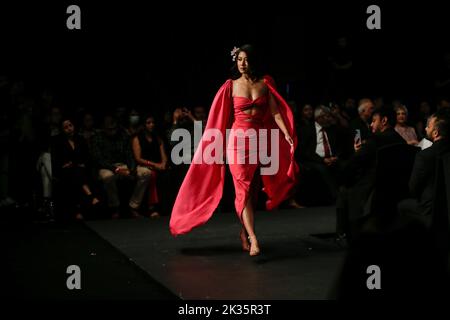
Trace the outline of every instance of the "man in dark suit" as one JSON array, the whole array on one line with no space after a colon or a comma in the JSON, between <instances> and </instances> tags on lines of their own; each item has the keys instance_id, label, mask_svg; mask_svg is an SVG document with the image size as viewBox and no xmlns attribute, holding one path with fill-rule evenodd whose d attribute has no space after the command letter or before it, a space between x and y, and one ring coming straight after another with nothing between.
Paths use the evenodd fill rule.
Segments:
<instances>
[{"instance_id":1,"label":"man in dark suit","mask_svg":"<svg viewBox=\"0 0 450 320\"><path fill-rule=\"evenodd\" d=\"M376 171L376 155L378 150L385 146L395 144L405 144L405 141L394 129L396 117L395 112L390 108L382 108L374 112L371 124L372 135L367 139L366 144L358 141L354 146L355 150L354 154L345 165L343 171L343 178L344 183L339 189L337 204L337 233L341 235L350 233L350 226L359 218L363 216L363 210L365 205L374 186Z\"/></svg>"},{"instance_id":2,"label":"man in dark suit","mask_svg":"<svg viewBox=\"0 0 450 320\"><path fill-rule=\"evenodd\" d=\"M307 173L302 183L302 187L298 188L303 190L311 188L321 193L316 192L310 196L315 197L314 201L310 200L316 204L327 204L336 200L337 188L337 174L339 170L342 155L343 157L341 142L336 129L332 124L332 118L330 109L324 106L318 106L314 111L315 122L311 125L301 127L298 132L299 140L299 144L297 156L300 164Z\"/></svg>"},{"instance_id":3,"label":"man in dark suit","mask_svg":"<svg viewBox=\"0 0 450 320\"><path fill-rule=\"evenodd\" d=\"M416 156L409 184L410 191L413 198L402 201L399 205L399 212L411 218L419 219L426 224L431 223L431 215L434 191L435 173L438 158L446 153L450 152L449 129L449 119L445 111L438 111L429 118L426 130L427 138L433 142L432 146L419 152Z\"/></svg>"}]
</instances>

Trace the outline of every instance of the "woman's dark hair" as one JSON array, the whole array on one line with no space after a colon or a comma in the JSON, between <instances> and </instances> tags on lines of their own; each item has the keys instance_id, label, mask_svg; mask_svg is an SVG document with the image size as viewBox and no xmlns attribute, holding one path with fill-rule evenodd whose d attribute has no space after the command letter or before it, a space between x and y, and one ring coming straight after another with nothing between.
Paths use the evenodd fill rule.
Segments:
<instances>
[{"instance_id":1,"label":"woman's dark hair","mask_svg":"<svg viewBox=\"0 0 450 320\"><path fill-rule=\"evenodd\" d=\"M142 118L142 119L144 123L145 125L145 123L149 118L153 118L155 121L155 123L157 119L156 118L153 113L146 113Z\"/></svg>"},{"instance_id":2,"label":"woman's dark hair","mask_svg":"<svg viewBox=\"0 0 450 320\"><path fill-rule=\"evenodd\" d=\"M241 73L239 71L237 66L237 62L238 56L240 52L244 52L247 54L247 58L249 69L249 74L253 80L259 79L263 77L264 75L262 68L262 63L261 58L258 54L254 46L250 44L246 44L238 48L236 54L236 58L234 62L233 60L233 65L231 71L231 79L235 80L241 77Z\"/></svg>"},{"instance_id":3,"label":"woman's dark hair","mask_svg":"<svg viewBox=\"0 0 450 320\"><path fill-rule=\"evenodd\" d=\"M155 121L155 127L154 131L150 134L153 138L158 137L160 135L158 131L159 129L158 123L157 119L153 113L146 113L142 119L142 122L145 128L147 120L151 118ZM146 132L146 129L143 131Z\"/></svg>"}]
</instances>

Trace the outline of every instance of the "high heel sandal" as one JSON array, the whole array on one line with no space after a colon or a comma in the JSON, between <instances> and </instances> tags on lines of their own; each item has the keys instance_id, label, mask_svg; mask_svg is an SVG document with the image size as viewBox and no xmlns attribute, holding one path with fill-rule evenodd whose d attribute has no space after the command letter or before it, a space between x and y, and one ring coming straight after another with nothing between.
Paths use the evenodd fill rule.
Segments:
<instances>
[{"instance_id":1,"label":"high heel sandal","mask_svg":"<svg viewBox=\"0 0 450 320\"><path fill-rule=\"evenodd\" d=\"M250 236L248 238L250 245L249 255L252 256L256 256L260 254L260 249L258 245L258 242L255 236L253 237L254 239L253 241Z\"/></svg>"},{"instance_id":2,"label":"high heel sandal","mask_svg":"<svg viewBox=\"0 0 450 320\"><path fill-rule=\"evenodd\" d=\"M80 220L84 220L84 219L83 215L79 212L77 212L75 216L75 220L82 221Z\"/></svg>"},{"instance_id":3,"label":"high heel sandal","mask_svg":"<svg viewBox=\"0 0 450 320\"><path fill-rule=\"evenodd\" d=\"M100 200L95 196L92 193L88 195L87 196L89 202L89 205L93 207L97 207L100 203Z\"/></svg>"},{"instance_id":4,"label":"high heel sandal","mask_svg":"<svg viewBox=\"0 0 450 320\"><path fill-rule=\"evenodd\" d=\"M247 239L246 233L244 229L241 229L240 236L241 241L242 245L242 249L245 251L250 251L250 244L248 238Z\"/></svg>"}]
</instances>

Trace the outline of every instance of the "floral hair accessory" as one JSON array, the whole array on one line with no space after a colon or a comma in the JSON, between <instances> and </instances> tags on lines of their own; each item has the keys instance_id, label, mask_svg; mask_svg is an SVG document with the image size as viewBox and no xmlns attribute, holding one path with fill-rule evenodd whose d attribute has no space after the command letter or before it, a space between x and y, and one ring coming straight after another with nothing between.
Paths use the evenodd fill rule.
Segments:
<instances>
[{"instance_id":1,"label":"floral hair accessory","mask_svg":"<svg viewBox=\"0 0 450 320\"><path fill-rule=\"evenodd\" d=\"M239 49L238 47L234 47L232 51L231 52L232 60L235 61L237 56L237 51L238 53Z\"/></svg>"}]
</instances>

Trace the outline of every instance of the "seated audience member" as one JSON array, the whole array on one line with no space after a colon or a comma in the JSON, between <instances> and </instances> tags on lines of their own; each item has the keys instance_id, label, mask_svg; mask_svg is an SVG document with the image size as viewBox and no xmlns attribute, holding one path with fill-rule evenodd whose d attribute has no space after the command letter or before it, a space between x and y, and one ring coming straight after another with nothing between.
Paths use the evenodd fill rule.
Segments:
<instances>
[{"instance_id":1,"label":"seated audience member","mask_svg":"<svg viewBox=\"0 0 450 320\"><path fill-rule=\"evenodd\" d=\"M170 146L169 150L179 142L177 141L172 141L172 134L175 130L180 129L184 129L188 130L191 135L192 140L191 147L191 157L194 153L194 122L196 120L190 111L186 108L176 107L172 114L172 121L171 125L166 132L167 140Z\"/></svg>"},{"instance_id":2,"label":"seated audience member","mask_svg":"<svg viewBox=\"0 0 450 320\"><path fill-rule=\"evenodd\" d=\"M409 185L410 191L413 198L402 201L399 205L399 212L404 216L421 220L426 224L431 223L431 217L434 191L435 175L437 160L441 155L450 152L449 129L449 119L445 112L439 111L430 117L426 128L427 138L434 143L432 146L421 151L416 156L412 173L410 178Z\"/></svg>"},{"instance_id":3,"label":"seated audience member","mask_svg":"<svg viewBox=\"0 0 450 320\"><path fill-rule=\"evenodd\" d=\"M303 127L301 126L306 126L314 124L314 110L311 104L304 104L301 109L300 116L300 120L298 124L298 126Z\"/></svg>"},{"instance_id":4,"label":"seated audience member","mask_svg":"<svg viewBox=\"0 0 450 320\"><path fill-rule=\"evenodd\" d=\"M427 137L425 129L427 125L428 119L431 115L432 113L430 104L426 101L422 101L419 105L419 110L415 123L416 132L419 140L423 140L422 139Z\"/></svg>"},{"instance_id":5,"label":"seated audience member","mask_svg":"<svg viewBox=\"0 0 450 320\"><path fill-rule=\"evenodd\" d=\"M190 161L194 155L195 147L195 140L194 134L195 126L193 121L197 120L191 112L187 108L177 107L171 112L171 124L167 126L165 133L168 144L167 150L170 155L173 149L179 142L175 137L174 133L179 130L186 130L189 132L191 139L191 147L188 154L180 154L183 158ZM176 198L178 191L189 168L189 163L173 163L171 155L169 162L170 169L169 174L171 183L171 187L168 193L168 197L166 198L169 203L167 203L168 207L171 208Z\"/></svg>"},{"instance_id":6,"label":"seated audience member","mask_svg":"<svg viewBox=\"0 0 450 320\"><path fill-rule=\"evenodd\" d=\"M126 128L126 131L130 137L133 137L142 132L143 128L142 123L141 125L141 120L139 111L133 108L130 112L128 118L128 124Z\"/></svg>"},{"instance_id":7,"label":"seated audience member","mask_svg":"<svg viewBox=\"0 0 450 320\"><path fill-rule=\"evenodd\" d=\"M349 97L345 99L345 100L342 104L343 107L342 107L341 111L344 115L346 119L347 119L351 122L352 120L357 118L359 117L358 110L355 99Z\"/></svg>"},{"instance_id":8,"label":"seated audience member","mask_svg":"<svg viewBox=\"0 0 450 320\"><path fill-rule=\"evenodd\" d=\"M39 127L39 143L40 153L36 164L36 168L40 176L42 195L42 206L37 210L47 212L47 214L50 212L53 205L53 192L52 183L53 179L52 168L52 161L50 149L52 139L62 133L61 127L62 115L62 110L58 107L54 106L48 110L49 112L45 114Z\"/></svg>"},{"instance_id":9,"label":"seated audience member","mask_svg":"<svg viewBox=\"0 0 450 320\"><path fill-rule=\"evenodd\" d=\"M103 131L94 137L92 145L92 149L93 157L100 181L102 182L106 192L107 200L107 204L112 214L113 219L119 218L120 197L118 190L118 182L134 183L134 179L132 172L135 166L131 148L130 138L124 129L120 129L118 122L113 116L108 115L104 118ZM137 217L133 210L132 216Z\"/></svg>"},{"instance_id":10,"label":"seated audience member","mask_svg":"<svg viewBox=\"0 0 450 320\"><path fill-rule=\"evenodd\" d=\"M438 111L442 109L446 109L450 108L450 101L449 99L444 97L439 97L438 100L436 110Z\"/></svg>"},{"instance_id":11,"label":"seated audience member","mask_svg":"<svg viewBox=\"0 0 450 320\"><path fill-rule=\"evenodd\" d=\"M318 203L325 203L334 202L336 198L337 188L337 176L340 164L341 148L336 132L336 128L331 127L332 119L330 109L324 106L320 106L315 109L314 115L315 121L313 125L300 127L298 134L299 138L298 157L299 161L304 168L312 170L320 176L325 185L326 190L319 195L320 199L317 199ZM308 182L302 188L307 188Z\"/></svg>"},{"instance_id":12,"label":"seated audience member","mask_svg":"<svg viewBox=\"0 0 450 320\"><path fill-rule=\"evenodd\" d=\"M400 106L395 107L394 111L396 112L396 122L395 129L409 145L416 145L419 143L414 127L410 126L407 124L408 118L408 111L405 105L398 105Z\"/></svg>"},{"instance_id":13,"label":"seated audience member","mask_svg":"<svg viewBox=\"0 0 450 320\"><path fill-rule=\"evenodd\" d=\"M137 164L137 184L129 204L132 209L137 211L141 205L146 191L148 187L149 196L148 207L149 216L153 218L160 216L156 209L156 206L159 202L159 198L156 181L157 175L157 171L161 171L166 170L168 161L164 145L163 140L155 134L155 120L153 116L149 115L144 118L145 123L144 130L132 139L132 147L134 158Z\"/></svg>"},{"instance_id":14,"label":"seated audience member","mask_svg":"<svg viewBox=\"0 0 450 320\"><path fill-rule=\"evenodd\" d=\"M192 117L197 121L201 121L202 123L202 124L203 129L206 125L208 114L208 113L204 106L198 105L193 108Z\"/></svg>"},{"instance_id":15,"label":"seated audience member","mask_svg":"<svg viewBox=\"0 0 450 320\"><path fill-rule=\"evenodd\" d=\"M334 103L331 107L330 109L333 117L334 119L335 124L342 128L349 128L350 125L349 122L350 119L346 113L342 111L341 107L338 104Z\"/></svg>"},{"instance_id":16,"label":"seated audience member","mask_svg":"<svg viewBox=\"0 0 450 320\"><path fill-rule=\"evenodd\" d=\"M366 98L359 100L358 111L359 116L351 121L350 124L351 129L355 132L355 130L360 130L361 138L363 144L371 134L370 123L372 115L375 109L373 102L369 99Z\"/></svg>"},{"instance_id":17,"label":"seated audience member","mask_svg":"<svg viewBox=\"0 0 450 320\"><path fill-rule=\"evenodd\" d=\"M11 143L11 134L12 130L9 117L9 111L6 106L8 106L7 104L3 104L3 108L0 109L0 150L2 150L0 153L0 208L12 206L16 203L9 195L10 174L9 167ZM7 77L0 76L0 93L3 85L4 87L8 82ZM0 94L0 103L2 97Z\"/></svg>"},{"instance_id":18,"label":"seated audience member","mask_svg":"<svg viewBox=\"0 0 450 320\"><path fill-rule=\"evenodd\" d=\"M91 147L93 137L97 134L98 134L98 130L95 125L95 122L93 114L89 112L85 112L82 117L81 122L81 126L79 131L79 135L83 137L86 141L89 147L90 145Z\"/></svg>"},{"instance_id":19,"label":"seated audience member","mask_svg":"<svg viewBox=\"0 0 450 320\"><path fill-rule=\"evenodd\" d=\"M98 198L94 196L89 186L88 179L87 169L89 158L88 146L84 138L76 134L72 120L63 117L62 126L62 133L55 138L52 145L52 156L54 167L54 177L57 181L57 185L56 192L60 195L57 197L60 201L59 205L64 211L68 210L70 216L78 220L84 219L80 209L82 202L91 205L95 205L99 202Z\"/></svg>"},{"instance_id":20,"label":"seated audience member","mask_svg":"<svg viewBox=\"0 0 450 320\"><path fill-rule=\"evenodd\" d=\"M355 152L346 163L343 167L344 184L340 186L338 196L336 208L337 218L337 234L348 234L351 232L350 228L358 218L362 217L364 213L364 208L375 183L376 154L379 149L385 146L395 144L406 143L404 139L394 130L395 120L395 113L392 108L384 107L374 112L371 125L372 135L367 139L366 143L358 142L354 145Z\"/></svg>"}]
</instances>

